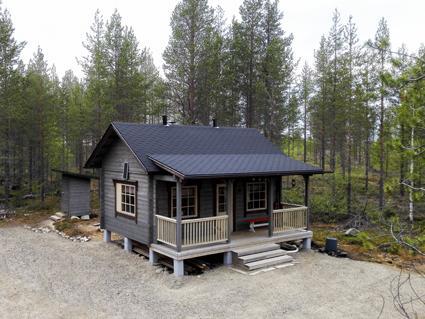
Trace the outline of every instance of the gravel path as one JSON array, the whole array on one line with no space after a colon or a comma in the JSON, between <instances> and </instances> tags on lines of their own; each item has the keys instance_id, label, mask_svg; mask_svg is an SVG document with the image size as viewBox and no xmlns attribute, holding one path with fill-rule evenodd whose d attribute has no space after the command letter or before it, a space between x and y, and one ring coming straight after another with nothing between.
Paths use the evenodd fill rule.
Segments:
<instances>
[{"instance_id":1,"label":"gravel path","mask_svg":"<svg viewBox=\"0 0 425 319\"><path fill-rule=\"evenodd\" d=\"M193 276L178 280L166 272L157 273L158 267L151 267L145 259L133 254L128 254L114 245L96 241L84 243L71 242L52 233L47 234L37 233L18 227L16 228L0 228L0 318L218 318L378 318L385 298L385 304L380 318L401 318L394 308L390 291L390 281L399 274L397 269L382 265L329 257L318 253L303 253L296 255L299 264L254 276L243 275L225 267L219 267L198 277ZM420 292L425 293L425 284L415 277L414 284ZM415 305L421 319L425 314L424 305Z\"/></svg>"}]
</instances>

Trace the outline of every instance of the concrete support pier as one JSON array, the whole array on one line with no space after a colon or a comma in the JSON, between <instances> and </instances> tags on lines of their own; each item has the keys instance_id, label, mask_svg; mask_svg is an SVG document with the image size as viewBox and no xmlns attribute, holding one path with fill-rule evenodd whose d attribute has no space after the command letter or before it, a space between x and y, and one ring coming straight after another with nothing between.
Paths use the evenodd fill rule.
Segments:
<instances>
[{"instance_id":1,"label":"concrete support pier","mask_svg":"<svg viewBox=\"0 0 425 319\"><path fill-rule=\"evenodd\" d=\"M175 258L173 263L174 265L174 275L177 277L183 277L184 275L184 261L182 260L177 260Z\"/></svg>"},{"instance_id":2,"label":"concrete support pier","mask_svg":"<svg viewBox=\"0 0 425 319\"><path fill-rule=\"evenodd\" d=\"M224 252L223 255L223 264L226 266L231 266L232 264L232 252L230 251L226 252Z\"/></svg>"},{"instance_id":3,"label":"concrete support pier","mask_svg":"<svg viewBox=\"0 0 425 319\"><path fill-rule=\"evenodd\" d=\"M132 240L126 237L124 237L124 250L127 252L132 252Z\"/></svg>"},{"instance_id":4,"label":"concrete support pier","mask_svg":"<svg viewBox=\"0 0 425 319\"><path fill-rule=\"evenodd\" d=\"M311 250L311 238L304 238L303 241L303 248L301 248L305 251L307 251Z\"/></svg>"},{"instance_id":5,"label":"concrete support pier","mask_svg":"<svg viewBox=\"0 0 425 319\"><path fill-rule=\"evenodd\" d=\"M149 249L149 263L152 265L156 265L158 262L158 254L154 251L151 249Z\"/></svg>"},{"instance_id":6,"label":"concrete support pier","mask_svg":"<svg viewBox=\"0 0 425 319\"><path fill-rule=\"evenodd\" d=\"M111 242L111 231L104 229L103 234L104 242L107 243Z\"/></svg>"}]
</instances>

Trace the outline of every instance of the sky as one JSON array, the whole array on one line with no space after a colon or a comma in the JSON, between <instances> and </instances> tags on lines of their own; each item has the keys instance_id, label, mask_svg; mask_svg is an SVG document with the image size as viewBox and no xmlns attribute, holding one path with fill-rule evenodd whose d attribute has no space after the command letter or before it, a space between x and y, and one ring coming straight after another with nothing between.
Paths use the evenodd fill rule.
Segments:
<instances>
[{"instance_id":1,"label":"sky","mask_svg":"<svg viewBox=\"0 0 425 319\"><path fill-rule=\"evenodd\" d=\"M93 21L95 10L99 9L105 18L109 18L116 7L123 18L123 23L133 28L141 45L150 49L157 67L162 70L162 54L167 44L170 33L169 23L171 14L178 0L140 0L136 1L124 0L42 0L33 1L26 0L3 0L3 8L9 9L15 29L15 39L27 42L22 57L26 64L40 45L49 64L54 64L60 77L70 68L76 75L82 76L81 68L76 59L87 54L82 44ZM285 31L294 35L293 49L301 66L305 61L311 64L314 62L314 50L318 48L321 36L328 33L333 12L337 7L344 23L351 14L357 26L360 40L364 42L373 38L380 18L385 17L389 25L392 48L396 49L404 43L409 51L414 52L425 42L425 20L423 16L425 9L425 0L294 0L288 1L280 0L280 8L284 15L282 25ZM239 7L243 0L209 0L212 7L220 6L224 11L227 22L239 17Z\"/></svg>"}]
</instances>

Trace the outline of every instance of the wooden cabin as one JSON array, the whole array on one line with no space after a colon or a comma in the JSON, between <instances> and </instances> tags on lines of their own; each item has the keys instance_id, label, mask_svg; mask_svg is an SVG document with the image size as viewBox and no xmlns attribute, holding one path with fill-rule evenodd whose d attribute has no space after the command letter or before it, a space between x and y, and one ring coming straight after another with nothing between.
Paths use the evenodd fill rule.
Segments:
<instances>
[{"instance_id":1,"label":"wooden cabin","mask_svg":"<svg viewBox=\"0 0 425 319\"><path fill-rule=\"evenodd\" d=\"M240 251L257 245L256 253L261 253L260 246L266 247L287 241L304 240L305 246L309 247L312 233L309 229L308 188L309 175L324 173L321 169L286 156L274 145L255 129L208 126L191 126L169 125L164 117L163 124L155 125L113 122L108 128L86 163L86 168L99 168L100 174L101 225L104 230L105 241L110 241L111 232L123 235L125 249L131 251L133 241L148 245L151 263L156 263L159 254L174 259L174 271L177 276L184 275L184 259L214 254L223 254L225 264L230 264ZM303 175L305 183L305 205L285 204L285 196L282 192L282 176ZM269 254L264 250L263 255Z\"/></svg>"}]
</instances>

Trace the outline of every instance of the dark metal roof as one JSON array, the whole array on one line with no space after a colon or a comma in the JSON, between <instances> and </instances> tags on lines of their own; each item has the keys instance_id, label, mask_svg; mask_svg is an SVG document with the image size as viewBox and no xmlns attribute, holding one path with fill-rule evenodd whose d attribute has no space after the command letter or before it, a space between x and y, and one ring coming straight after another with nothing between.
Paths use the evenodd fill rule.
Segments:
<instances>
[{"instance_id":1,"label":"dark metal roof","mask_svg":"<svg viewBox=\"0 0 425 319\"><path fill-rule=\"evenodd\" d=\"M90 168L101 167L101 161L110 144L114 142L117 138L121 138L127 145L148 173L174 170L179 171L184 176L216 176L226 174L237 176L244 174L312 174L323 173L321 169L312 166L292 159L282 154L278 147L273 144L255 129L249 128L211 127L205 126L155 125L113 122L110 126L86 163L86 167Z\"/></svg>"},{"instance_id":2,"label":"dark metal roof","mask_svg":"<svg viewBox=\"0 0 425 319\"><path fill-rule=\"evenodd\" d=\"M195 155L167 154L155 154L150 156L154 163L173 174L183 178L204 178L217 176L228 177L233 177L263 175L274 175L313 174L322 173L322 170L300 161L295 160L282 154L217 154Z\"/></svg>"}]
</instances>

